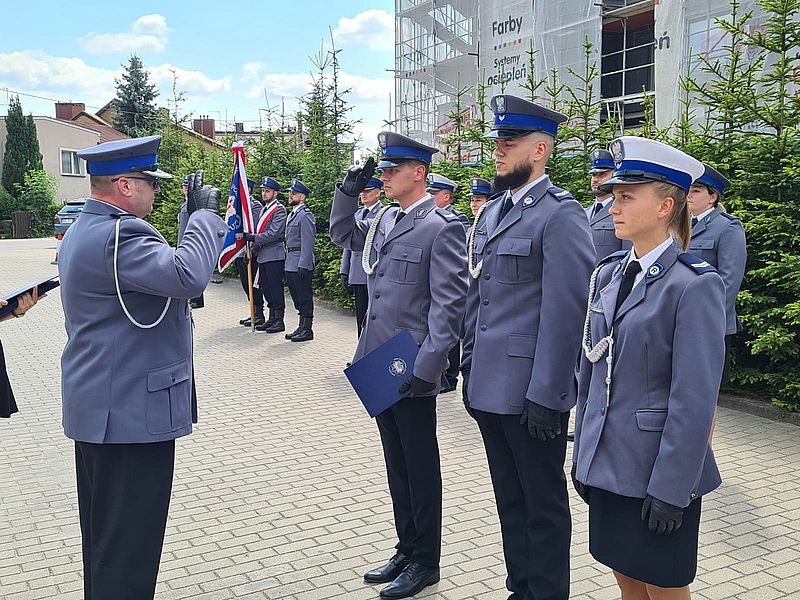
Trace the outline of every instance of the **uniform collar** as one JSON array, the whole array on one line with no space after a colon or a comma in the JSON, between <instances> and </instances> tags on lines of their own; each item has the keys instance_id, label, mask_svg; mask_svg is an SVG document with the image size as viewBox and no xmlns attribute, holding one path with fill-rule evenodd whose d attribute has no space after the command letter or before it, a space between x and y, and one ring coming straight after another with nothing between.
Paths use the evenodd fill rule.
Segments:
<instances>
[{"instance_id":1,"label":"uniform collar","mask_svg":"<svg viewBox=\"0 0 800 600\"><path fill-rule=\"evenodd\" d=\"M515 205L522 199L526 197L531 190L538 184L548 177L546 173L533 181L527 184L512 194L512 203Z\"/></svg>"},{"instance_id":2,"label":"uniform collar","mask_svg":"<svg viewBox=\"0 0 800 600\"><path fill-rule=\"evenodd\" d=\"M127 214L126 211L121 208L101 200L90 198L88 198L81 212L86 212L92 214L107 215L123 213Z\"/></svg>"},{"instance_id":3,"label":"uniform collar","mask_svg":"<svg viewBox=\"0 0 800 600\"><path fill-rule=\"evenodd\" d=\"M400 208L400 212L402 212L406 214L410 214L412 212L428 199L432 198L432 194L426 193L423 197L405 209Z\"/></svg>"},{"instance_id":4,"label":"uniform collar","mask_svg":"<svg viewBox=\"0 0 800 600\"><path fill-rule=\"evenodd\" d=\"M601 200L602 199L596 199L596 204L598 203L602 205L604 209L605 208L609 208L608 207L613 201L613 195L608 195L605 199Z\"/></svg>"},{"instance_id":5,"label":"uniform collar","mask_svg":"<svg viewBox=\"0 0 800 600\"><path fill-rule=\"evenodd\" d=\"M673 238L671 236L655 248L640 258L636 259L634 255L634 251L632 248L623 267L626 269L629 263L633 261L639 262L641 269L640 273L641 277L648 273L650 268L656 263L658 259L674 242ZM638 284L639 278L638 276L636 281Z\"/></svg>"},{"instance_id":6,"label":"uniform collar","mask_svg":"<svg viewBox=\"0 0 800 600\"><path fill-rule=\"evenodd\" d=\"M708 216L715 211L719 207L715 207L713 206L703 212L699 215L693 215L697 220L698 222L702 220Z\"/></svg>"}]
</instances>

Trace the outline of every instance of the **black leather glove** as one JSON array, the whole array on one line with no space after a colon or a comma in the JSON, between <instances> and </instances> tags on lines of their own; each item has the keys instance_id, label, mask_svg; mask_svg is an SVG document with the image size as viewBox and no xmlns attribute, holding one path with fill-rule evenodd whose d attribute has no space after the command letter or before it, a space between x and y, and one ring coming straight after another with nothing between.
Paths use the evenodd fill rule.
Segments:
<instances>
[{"instance_id":1,"label":"black leather glove","mask_svg":"<svg viewBox=\"0 0 800 600\"><path fill-rule=\"evenodd\" d=\"M340 283L342 287L345 291L349 291L349 279L348 274L344 273L340 273Z\"/></svg>"},{"instance_id":2,"label":"black leather glove","mask_svg":"<svg viewBox=\"0 0 800 600\"><path fill-rule=\"evenodd\" d=\"M247 242L254 242L256 237L255 234L249 233L245 233L244 232L243 237Z\"/></svg>"},{"instance_id":3,"label":"black leather glove","mask_svg":"<svg viewBox=\"0 0 800 600\"><path fill-rule=\"evenodd\" d=\"M298 267L299 278L302 279L310 279L311 277L312 271L307 269L299 268Z\"/></svg>"},{"instance_id":4,"label":"black leather glove","mask_svg":"<svg viewBox=\"0 0 800 600\"><path fill-rule=\"evenodd\" d=\"M643 502L641 517L643 521L647 521L649 530L657 534L669 534L681 527L684 509L679 507L674 506L651 496L647 495Z\"/></svg>"},{"instance_id":5,"label":"black leather glove","mask_svg":"<svg viewBox=\"0 0 800 600\"><path fill-rule=\"evenodd\" d=\"M526 401L520 420L521 425L527 425L528 430L531 437L543 441L552 440L561 433L561 412L551 409L530 401Z\"/></svg>"},{"instance_id":6,"label":"black leather glove","mask_svg":"<svg viewBox=\"0 0 800 600\"><path fill-rule=\"evenodd\" d=\"M403 396L413 397L430 396L436 388L436 384L421 379L413 375L408 380L401 385L398 391Z\"/></svg>"},{"instance_id":7,"label":"black leather glove","mask_svg":"<svg viewBox=\"0 0 800 600\"><path fill-rule=\"evenodd\" d=\"M588 486L576 479L576 465L577 464L573 463L571 471L571 477L574 488L583 501L588 505L589 503L589 497L590 491Z\"/></svg>"},{"instance_id":8,"label":"black leather glove","mask_svg":"<svg viewBox=\"0 0 800 600\"><path fill-rule=\"evenodd\" d=\"M219 214L220 194L220 190L203 184L203 180L204 174L203 170L199 170L189 176L189 180L187 194L187 211L189 215L198 210L209 210L215 214Z\"/></svg>"},{"instance_id":9,"label":"black leather glove","mask_svg":"<svg viewBox=\"0 0 800 600\"><path fill-rule=\"evenodd\" d=\"M366 187L371 178L375 174L376 164L374 158L370 156L363 166L351 166L348 171L343 181L340 186L341 191L346 195L352 197L357 197Z\"/></svg>"},{"instance_id":10,"label":"black leather glove","mask_svg":"<svg viewBox=\"0 0 800 600\"><path fill-rule=\"evenodd\" d=\"M470 403L469 405L468 391L470 375L471 369L462 370L462 399L466 412L474 419L476 419L475 410L471 408Z\"/></svg>"}]
</instances>

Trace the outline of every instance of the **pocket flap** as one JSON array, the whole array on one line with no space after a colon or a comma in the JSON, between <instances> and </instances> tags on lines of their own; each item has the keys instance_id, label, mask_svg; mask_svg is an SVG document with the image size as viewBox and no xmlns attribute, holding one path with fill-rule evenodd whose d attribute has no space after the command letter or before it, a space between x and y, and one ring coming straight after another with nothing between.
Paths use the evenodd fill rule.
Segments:
<instances>
[{"instance_id":1,"label":"pocket flap","mask_svg":"<svg viewBox=\"0 0 800 600\"><path fill-rule=\"evenodd\" d=\"M715 240L711 239L705 240L692 240L690 244L690 250L694 249L707 250L713 249L715 246Z\"/></svg>"},{"instance_id":2,"label":"pocket flap","mask_svg":"<svg viewBox=\"0 0 800 600\"><path fill-rule=\"evenodd\" d=\"M510 356L526 358L534 358L537 337L535 336L513 334L508 336L507 341L507 354Z\"/></svg>"},{"instance_id":3,"label":"pocket flap","mask_svg":"<svg viewBox=\"0 0 800 600\"><path fill-rule=\"evenodd\" d=\"M400 244L394 244L390 253L390 258L397 260L415 263L420 263L422 256L422 250L421 248Z\"/></svg>"},{"instance_id":4,"label":"pocket flap","mask_svg":"<svg viewBox=\"0 0 800 600\"><path fill-rule=\"evenodd\" d=\"M663 431L668 412L667 410L653 409L640 409L635 411L638 429L645 431Z\"/></svg>"},{"instance_id":5,"label":"pocket flap","mask_svg":"<svg viewBox=\"0 0 800 600\"><path fill-rule=\"evenodd\" d=\"M513 237L500 240L497 253L500 255L525 256L529 256L531 251L532 240L528 238Z\"/></svg>"},{"instance_id":6,"label":"pocket flap","mask_svg":"<svg viewBox=\"0 0 800 600\"><path fill-rule=\"evenodd\" d=\"M601 221L603 222L596 223L592 225L592 228L598 230L609 230L614 231L614 226L613 221Z\"/></svg>"},{"instance_id":7,"label":"pocket flap","mask_svg":"<svg viewBox=\"0 0 800 600\"><path fill-rule=\"evenodd\" d=\"M184 360L162 368L152 370L148 373L147 382L147 388L149 392L153 392L168 388L181 382L188 380L190 376L187 361Z\"/></svg>"},{"instance_id":8,"label":"pocket flap","mask_svg":"<svg viewBox=\"0 0 800 600\"><path fill-rule=\"evenodd\" d=\"M488 238L484 233L480 232L476 232L474 240L474 252L477 254L482 254Z\"/></svg>"}]
</instances>

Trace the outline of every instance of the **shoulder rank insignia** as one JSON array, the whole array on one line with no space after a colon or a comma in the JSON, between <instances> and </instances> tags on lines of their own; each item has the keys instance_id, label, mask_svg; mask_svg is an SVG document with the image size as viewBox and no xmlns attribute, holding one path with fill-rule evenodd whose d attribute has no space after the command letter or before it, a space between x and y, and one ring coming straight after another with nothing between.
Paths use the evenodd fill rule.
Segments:
<instances>
[{"instance_id":1,"label":"shoulder rank insignia","mask_svg":"<svg viewBox=\"0 0 800 600\"><path fill-rule=\"evenodd\" d=\"M568 191L561 188L557 186L551 186L547 191L554 196L559 202L564 200L573 199L572 194Z\"/></svg>"},{"instance_id":2,"label":"shoulder rank insignia","mask_svg":"<svg viewBox=\"0 0 800 600\"><path fill-rule=\"evenodd\" d=\"M698 274L701 274L709 272L716 272L716 268L711 265L702 259L690 253L680 253L677 258L678 260L689 267Z\"/></svg>"}]
</instances>

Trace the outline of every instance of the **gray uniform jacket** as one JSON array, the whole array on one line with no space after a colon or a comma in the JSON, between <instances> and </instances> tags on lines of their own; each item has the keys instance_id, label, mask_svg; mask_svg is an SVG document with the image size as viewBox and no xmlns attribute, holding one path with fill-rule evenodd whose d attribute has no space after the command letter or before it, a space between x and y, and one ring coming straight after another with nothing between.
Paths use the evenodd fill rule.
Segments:
<instances>
[{"instance_id":1,"label":"gray uniform jacket","mask_svg":"<svg viewBox=\"0 0 800 600\"><path fill-rule=\"evenodd\" d=\"M503 203L502 198L487 204L475 226L474 264L484 260L479 279L470 278L462 363L462 369L471 371L468 393L470 405L476 409L497 414L520 414L527 400L561 412L571 410L576 401L575 370L588 293L588 282L595 260L588 223L582 208L569 193L556 187L545 177L498 222Z\"/></svg>"},{"instance_id":2,"label":"gray uniform jacket","mask_svg":"<svg viewBox=\"0 0 800 600\"><path fill-rule=\"evenodd\" d=\"M593 218L592 215L594 204L585 209L589 222L596 254L596 262L600 261L609 255L622 250L629 250L631 247L631 242L627 240L622 240L616 237L614 228L612 215L608 211L613 201L601 209Z\"/></svg>"},{"instance_id":3,"label":"gray uniform jacket","mask_svg":"<svg viewBox=\"0 0 800 600\"><path fill-rule=\"evenodd\" d=\"M442 209L445 210L455 215L465 228L465 231L468 231L471 225L470 221L466 214L456 209L452 204L449 204Z\"/></svg>"},{"instance_id":4,"label":"gray uniform jacket","mask_svg":"<svg viewBox=\"0 0 800 600\"><path fill-rule=\"evenodd\" d=\"M678 259L683 250L675 242L659 258L613 315L625 261L614 257L600 270L591 307L591 342L593 346L613 329L613 364L609 402L606 397L607 353L594 364L582 355L579 372L579 388L573 461L577 461L577 480L589 485L631 498L644 498L646 494L676 506L685 507L694 499L720 486L721 480L708 440L715 409L724 360L724 282L708 265L697 270ZM690 263L703 265L696 257L685 254Z\"/></svg>"},{"instance_id":5,"label":"gray uniform jacket","mask_svg":"<svg viewBox=\"0 0 800 600\"><path fill-rule=\"evenodd\" d=\"M725 285L726 335L734 334L740 329L736 310L736 300L744 274L747 257L745 233L741 222L735 217L717 208L696 223L692 230L689 252L701 258L716 268Z\"/></svg>"},{"instance_id":6,"label":"gray uniform jacket","mask_svg":"<svg viewBox=\"0 0 800 600\"><path fill-rule=\"evenodd\" d=\"M285 207L276 200L272 202L277 203L277 209L270 219L263 233L256 234L254 242L257 256L257 263L264 263L285 260L286 256L285 242L286 234L287 213ZM265 213L272 209L273 203L270 203L261 210Z\"/></svg>"},{"instance_id":7,"label":"gray uniform jacket","mask_svg":"<svg viewBox=\"0 0 800 600\"><path fill-rule=\"evenodd\" d=\"M177 242L180 243L187 226L189 216L187 208L187 202L185 199L180 208L177 216L178 222Z\"/></svg>"},{"instance_id":8,"label":"gray uniform jacket","mask_svg":"<svg viewBox=\"0 0 800 600\"><path fill-rule=\"evenodd\" d=\"M301 269L314 270L314 248L316 236L316 221L314 215L306 205L302 204L298 209L292 210L287 219L286 234L287 255L285 265L285 272L297 272Z\"/></svg>"},{"instance_id":9,"label":"gray uniform jacket","mask_svg":"<svg viewBox=\"0 0 800 600\"><path fill-rule=\"evenodd\" d=\"M379 260L374 273L366 278L370 300L368 312L354 357L355 361L405 328L420 347L413 374L423 380L436 384L438 392L441 375L448 366L448 353L458 340L464 312L467 283L467 271L464 228L457 218L448 212L437 208L431 196L386 233L386 225L394 221L400 207L392 206L383 214L369 252L370 265ZM354 251L363 251L369 224L354 218L358 200L345 194L337 187L332 206L330 224L331 240L338 245Z\"/></svg>"},{"instance_id":10,"label":"gray uniform jacket","mask_svg":"<svg viewBox=\"0 0 800 600\"><path fill-rule=\"evenodd\" d=\"M340 267L340 274L348 274L348 283L352 285L367 285L367 276L362 267L362 252L354 251L344 247ZM381 202L376 202L371 208L364 207L360 208L356 214L356 220L363 220L368 224L372 221L383 206Z\"/></svg>"},{"instance_id":11,"label":"gray uniform jacket","mask_svg":"<svg viewBox=\"0 0 800 600\"><path fill-rule=\"evenodd\" d=\"M62 355L62 402L63 424L66 435L74 440L93 443L145 443L174 439L191 433L192 323L187 299L199 296L207 286L223 243L226 229L222 218L208 211L198 211L191 215L180 243L173 249L148 222L128 215L108 204L89 198L79 219L69 230L62 243L59 258L62 302L68 339ZM168 297L171 302L161 322L150 329L142 329L132 324L124 312L117 294L114 268L115 226L118 221L120 225L117 264L119 291L132 318L142 324L153 324L163 312Z\"/></svg>"}]
</instances>

